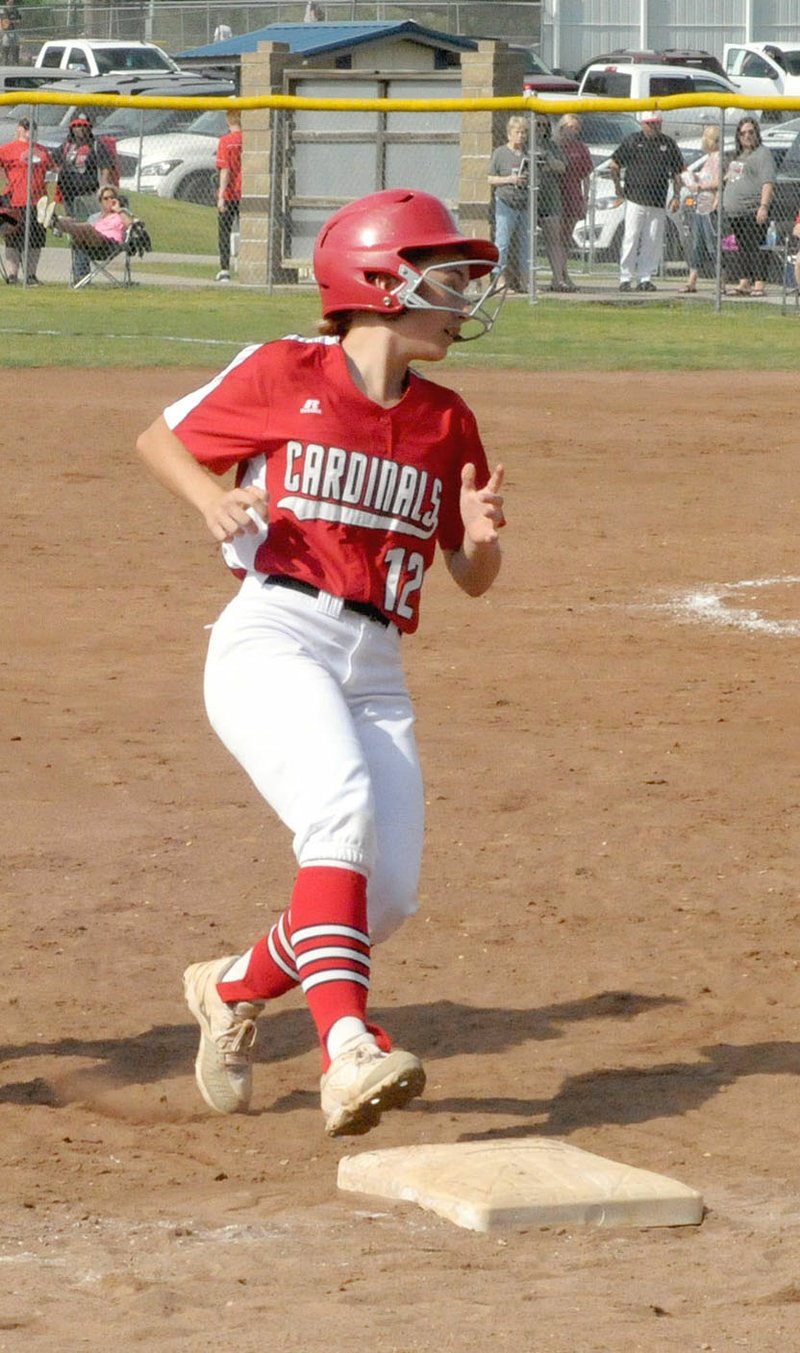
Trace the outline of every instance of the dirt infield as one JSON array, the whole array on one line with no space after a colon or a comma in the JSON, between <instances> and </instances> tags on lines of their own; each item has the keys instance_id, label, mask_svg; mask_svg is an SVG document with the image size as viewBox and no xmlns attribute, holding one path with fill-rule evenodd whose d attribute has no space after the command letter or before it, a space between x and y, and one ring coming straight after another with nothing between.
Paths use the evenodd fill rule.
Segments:
<instances>
[{"instance_id":1,"label":"dirt infield","mask_svg":"<svg viewBox=\"0 0 800 1353\"><path fill-rule=\"evenodd\" d=\"M264 1019L253 1114L225 1121L206 1112L193 1087L194 1027L181 1001L180 974L187 961L241 949L284 906L293 872L288 840L207 726L200 696L205 630L232 588L201 525L133 464L134 436L168 400L208 377L208 372L5 373L4 406L27 414L5 424L7 525L2 538L2 954L0 1053L0 1350L138 1349L300 1353L601 1353L796 1349L800 1287L798 1149L798 636L800 632L795 375L546 375L452 372L435 373L467 395L508 474L506 564L500 584L480 602L461 597L438 564L427 583L421 630L406 651L428 786L429 818L420 915L377 955L372 1008L400 1041L424 1057L430 1078L425 1098L363 1140L328 1142L321 1132L314 1037L299 998ZM340 1156L375 1146L550 1136L681 1179L704 1192L709 1214L697 1230L533 1230L497 1238L474 1235L417 1209L336 1192Z\"/></svg>"}]
</instances>

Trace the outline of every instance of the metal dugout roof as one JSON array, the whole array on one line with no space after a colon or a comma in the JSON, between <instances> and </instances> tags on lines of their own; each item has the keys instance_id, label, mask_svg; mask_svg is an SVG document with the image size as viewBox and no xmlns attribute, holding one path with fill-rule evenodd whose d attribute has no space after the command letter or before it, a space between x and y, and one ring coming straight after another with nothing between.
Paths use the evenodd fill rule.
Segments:
<instances>
[{"instance_id":1,"label":"metal dugout roof","mask_svg":"<svg viewBox=\"0 0 800 1353\"><path fill-rule=\"evenodd\" d=\"M439 47L452 51L474 51L478 41L426 28L412 21L374 21L362 22L272 24L237 37L184 50L173 55L175 60L205 60L228 61L257 50L260 42L278 42L287 44L292 52L302 56L340 52L386 38L406 38L427 46Z\"/></svg>"}]
</instances>

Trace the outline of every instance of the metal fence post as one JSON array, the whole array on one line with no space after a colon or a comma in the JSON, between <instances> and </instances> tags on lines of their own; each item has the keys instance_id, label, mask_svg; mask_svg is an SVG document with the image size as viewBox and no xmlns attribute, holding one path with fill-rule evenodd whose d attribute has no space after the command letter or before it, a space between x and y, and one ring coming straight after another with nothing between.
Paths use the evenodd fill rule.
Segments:
<instances>
[{"instance_id":1,"label":"metal fence post","mask_svg":"<svg viewBox=\"0 0 800 1353\"><path fill-rule=\"evenodd\" d=\"M28 112L28 149L26 187L26 205L24 209L24 227L22 261L23 286L27 287L28 275L28 266L30 247L31 213L34 208L31 200L34 152L36 142L35 137L38 126L34 108L30 106Z\"/></svg>"},{"instance_id":2,"label":"metal fence post","mask_svg":"<svg viewBox=\"0 0 800 1353\"><path fill-rule=\"evenodd\" d=\"M537 262L536 237L538 209L537 125L535 109L530 108L529 114L528 156L529 166L528 221L528 299L533 305L537 300L536 264Z\"/></svg>"},{"instance_id":3,"label":"metal fence post","mask_svg":"<svg viewBox=\"0 0 800 1353\"><path fill-rule=\"evenodd\" d=\"M725 109L723 105L719 110L719 148L718 197L717 208L715 262L715 310L719 313L721 309L721 302L724 286L722 271L723 203L723 190L725 151Z\"/></svg>"},{"instance_id":4,"label":"metal fence post","mask_svg":"<svg viewBox=\"0 0 800 1353\"><path fill-rule=\"evenodd\" d=\"M272 295L274 276L274 235L280 219L279 215L281 194L281 188L279 178L279 169L281 162L278 151L278 144L283 135L282 109L273 108L270 114L271 137L270 160L270 186L267 228L267 293Z\"/></svg>"}]
</instances>

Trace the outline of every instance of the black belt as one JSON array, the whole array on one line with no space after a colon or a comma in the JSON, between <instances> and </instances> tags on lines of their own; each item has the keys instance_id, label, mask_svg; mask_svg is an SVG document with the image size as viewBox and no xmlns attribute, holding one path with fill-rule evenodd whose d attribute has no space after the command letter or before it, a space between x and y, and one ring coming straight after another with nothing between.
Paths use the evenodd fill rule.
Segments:
<instances>
[{"instance_id":1,"label":"black belt","mask_svg":"<svg viewBox=\"0 0 800 1353\"><path fill-rule=\"evenodd\" d=\"M296 578L284 575L270 575L265 578L265 584L281 587L303 593L307 595L317 597L321 589ZM386 628L390 625L389 619L372 603L353 600L343 600L343 609L362 615Z\"/></svg>"}]
</instances>

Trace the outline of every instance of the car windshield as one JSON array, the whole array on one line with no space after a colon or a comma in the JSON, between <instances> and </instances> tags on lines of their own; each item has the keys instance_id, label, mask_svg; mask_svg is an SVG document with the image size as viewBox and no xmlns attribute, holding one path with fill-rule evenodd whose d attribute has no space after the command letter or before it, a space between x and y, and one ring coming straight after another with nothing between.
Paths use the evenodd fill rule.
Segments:
<instances>
[{"instance_id":1,"label":"car windshield","mask_svg":"<svg viewBox=\"0 0 800 1353\"><path fill-rule=\"evenodd\" d=\"M121 71L152 70L174 71L176 67L169 59L153 48L121 48L112 48L96 49L94 53L99 73L103 75Z\"/></svg>"},{"instance_id":2,"label":"car windshield","mask_svg":"<svg viewBox=\"0 0 800 1353\"><path fill-rule=\"evenodd\" d=\"M533 49L528 48L525 52L527 67L527 73L531 74L534 73L542 75L553 75L554 72Z\"/></svg>"},{"instance_id":3,"label":"car windshield","mask_svg":"<svg viewBox=\"0 0 800 1353\"><path fill-rule=\"evenodd\" d=\"M619 113L589 113L581 116L581 135L589 145L611 143L618 144L628 136L640 130L638 120L633 114Z\"/></svg>"},{"instance_id":4,"label":"car windshield","mask_svg":"<svg viewBox=\"0 0 800 1353\"><path fill-rule=\"evenodd\" d=\"M58 126L65 117L68 111L63 105L47 104L40 104L34 109L30 103L20 103L11 110L10 117L17 121L22 117L31 117L33 111L37 126L41 128Z\"/></svg>"},{"instance_id":5,"label":"car windshield","mask_svg":"<svg viewBox=\"0 0 800 1353\"><path fill-rule=\"evenodd\" d=\"M638 120L633 114L623 113L579 113L581 128L581 138L590 146L607 144L616 147L628 136L640 130Z\"/></svg>"},{"instance_id":6,"label":"car windshield","mask_svg":"<svg viewBox=\"0 0 800 1353\"><path fill-rule=\"evenodd\" d=\"M105 132L113 127L114 133L118 138L161 131L165 123L175 124L175 113L168 110L152 108L143 109L131 108L120 108L112 110L95 125L98 132Z\"/></svg>"},{"instance_id":7,"label":"car windshield","mask_svg":"<svg viewBox=\"0 0 800 1353\"><path fill-rule=\"evenodd\" d=\"M187 133L216 137L223 135L227 129L225 114L222 110L210 109L201 114L185 128Z\"/></svg>"},{"instance_id":8,"label":"car windshield","mask_svg":"<svg viewBox=\"0 0 800 1353\"><path fill-rule=\"evenodd\" d=\"M582 93L612 98L625 98L630 97L631 85L631 78L629 74L603 71L587 74L583 82Z\"/></svg>"}]
</instances>

